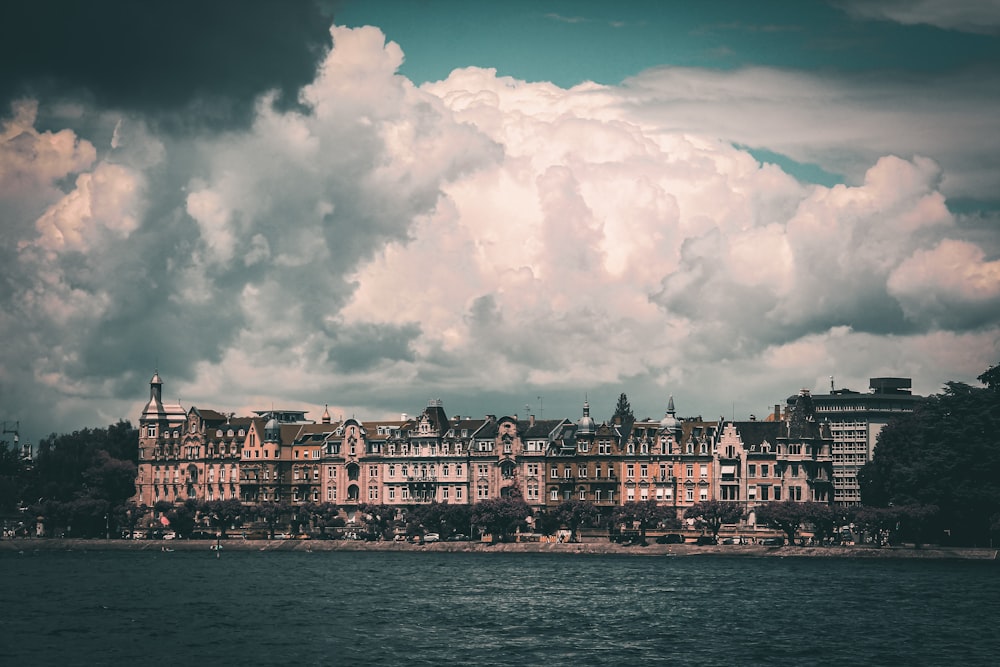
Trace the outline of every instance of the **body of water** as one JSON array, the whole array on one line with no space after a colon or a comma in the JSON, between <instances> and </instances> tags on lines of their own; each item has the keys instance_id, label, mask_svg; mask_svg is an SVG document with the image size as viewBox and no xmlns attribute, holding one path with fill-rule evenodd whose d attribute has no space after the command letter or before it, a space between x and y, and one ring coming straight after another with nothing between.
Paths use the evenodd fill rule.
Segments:
<instances>
[{"instance_id":1,"label":"body of water","mask_svg":"<svg viewBox=\"0 0 1000 667\"><path fill-rule=\"evenodd\" d=\"M977 561L859 560L831 558L657 557L563 554L359 552L226 552L220 559L207 550L171 552L96 551L0 553L0 665L80 664L497 665L820 665L843 664L925 665L1000 665L1000 566Z\"/></svg>"}]
</instances>

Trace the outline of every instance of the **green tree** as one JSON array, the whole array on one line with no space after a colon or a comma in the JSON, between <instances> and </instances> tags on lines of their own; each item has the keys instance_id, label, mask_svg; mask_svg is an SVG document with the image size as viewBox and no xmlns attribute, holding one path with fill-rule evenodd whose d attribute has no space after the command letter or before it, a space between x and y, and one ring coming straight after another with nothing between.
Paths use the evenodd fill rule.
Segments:
<instances>
[{"instance_id":1,"label":"green tree","mask_svg":"<svg viewBox=\"0 0 1000 667\"><path fill-rule=\"evenodd\" d=\"M199 508L201 514L209 520L210 525L218 529L220 535L223 539L227 537L227 528L237 523L244 513L245 509L241 503L235 499L208 501L201 504Z\"/></svg>"},{"instance_id":2,"label":"green tree","mask_svg":"<svg viewBox=\"0 0 1000 667\"><path fill-rule=\"evenodd\" d=\"M809 515L810 510L809 503L788 500L781 502L770 502L757 506L755 510L757 522L769 525L780 530L785 533L788 543L794 545L798 531Z\"/></svg>"},{"instance_id":3,"label":"green tree","mask_svg":"<svg viewBox=\"0 0 1000 667\"><path fill-rule=\"evenodd\" d=\"M622 392L619 397L612 418L612 422L619 420L618 423L630 423L635 421L635 416L632 409L626 394L627 393Z\"/></svg>"},{"instance_id":4,"label":"green tree","mask_svg":"<svg viewBox=\"0 0 1000 667\"><path fill-rule=\"evenodd\" d=\"M685 510L683 517L696 520L698 524L706 528L711 532L714 541L716 539L723 524L737 523L744 515L742 507L735 503L716 500L706 500L698 503Z\"/></svg>"},{"instance_id":5,"label":"green tree","mask_svg":"<svg viewBox=\"0 0 1000 667\"><path fill-rule=\"evenodd\" d=\"M658 505L654 499L645 501L629 501L618 507L612 512L612 520L617 525L624 525L628 527L634 527L639 530L640 540L645 545L646 531L650 528L654 528L664 522L673 518L672 524L676 524L676 519L671 508Z\"/></svg>"},{"instance_id":6,"label":"green tree","mask_svg":"<svg viewBox=\"0 0 1000 667\"><path fill-rule=\"evenodd\" d=\"M525 519L531 514L530 508L520 495L512 494L510 496L477 502L472 508L471 522L493 535L495 541L501 542L506 541L519 525L523 524Z\"/></svg>"},{"instance_id":7,"label":"green tree","mask_svg":"<svg viewBox=\"0 0 1000 667\"><path fill-rule=\"evenodd\" d=\"M553 513L555 518L570 531L570 542L578 541L577 530L584 525L592 525L600 516L600 511L590 502L578 500L568 500L556 507Z\"/></svg>"},{"instance_id":8,"label":"green tree","mask_svg":"<svg viewBox=\"0 0 1000 667\"><path fill-rule=\"evenodd\" d=\"M988 545L995 519L1000 513L1000 441L996 438L1000 430L1000 390L998 366L993 366L979 377L986 387L975 387L959 382L948 382L941 394L930 396L911 413L899 417L883 428L878 437L874 457L859 473L863 504L876 507L927 506L938 507L937 522L956 544Z\"/></svg>"}]
</instances>

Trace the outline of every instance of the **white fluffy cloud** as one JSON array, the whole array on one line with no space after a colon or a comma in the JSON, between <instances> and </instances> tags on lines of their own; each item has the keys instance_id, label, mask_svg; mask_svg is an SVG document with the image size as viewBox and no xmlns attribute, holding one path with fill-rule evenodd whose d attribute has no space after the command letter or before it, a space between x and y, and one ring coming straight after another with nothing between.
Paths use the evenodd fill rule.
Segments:
<instances>
[{"instance_id":1,"label":"white fluffy cloud","mask_svg":"<svg viewBox=\"0 0 1000 667\"><path fill-rule=\"evenodd\" d=\"M997 360L1000 288L997 260L954 218L945 196L959 146L937 153L938 140L913 144L896 116L843 99L844 83L764 70L724 74L679 70L652 71L617 88L587 84L569 89L499 77L491 69L467 68L419 88L397 73L403 54L375 28L333 29L334 46L301 98L309 112L276 109L265 96L249 128L195 139L154 134L138 120L101 117L116 148L99 151L72 132L37 132L31 105L18 108L3 137L26 136L46 151L0 153L13 177L47 190L22 211L14 295L18 316L0 315L0 322L20 340L0 357L5 377L34 389L19 400L24 411L55 403L66 421L90 414L132 417L154 363L168 380L167 393L191 404L243 411L280 403L367 417L417 411L428 396L445 396L448 409L470 414L514 412L544 395L546 415L574 415L587 392L593 405L610 407L623 390L641 414L659 415L670 392L684 413L758 412L804 385L822 389L831 373L861 390L870 375L912 375L918 391L935 391L943 380L973 376ZM816 156L858 170L850 184L830 188L802 183L772 164L761 164L738 144L757 145L810 161Z\"/></svg>"}]
</instances>

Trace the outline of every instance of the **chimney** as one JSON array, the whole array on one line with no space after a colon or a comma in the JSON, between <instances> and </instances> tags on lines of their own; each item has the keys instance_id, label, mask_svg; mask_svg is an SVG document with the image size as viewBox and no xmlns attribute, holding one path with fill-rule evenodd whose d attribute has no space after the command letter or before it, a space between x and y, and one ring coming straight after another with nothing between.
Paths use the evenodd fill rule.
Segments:
<instances>
[{"instance_id":1,"label":"chimney","mask_svg":"<svg viewBox=\"0 0 1000 667\"><path fill-rule=\"evenodd\" d=\"M530 413L528 423L529 423L529 427L533 427L535 424L535 415Z\"/></svg>"},{"instance_id":2,"label":"chimney","mask_svg":"<svg viewBox=\"0 0 1000 667\"><path fill-rule=\"evenodd\" d=\"M774 409L774 421L781 421L781 407L780 402L779 404L775 404Z\"/></svg>"}]
</instances>

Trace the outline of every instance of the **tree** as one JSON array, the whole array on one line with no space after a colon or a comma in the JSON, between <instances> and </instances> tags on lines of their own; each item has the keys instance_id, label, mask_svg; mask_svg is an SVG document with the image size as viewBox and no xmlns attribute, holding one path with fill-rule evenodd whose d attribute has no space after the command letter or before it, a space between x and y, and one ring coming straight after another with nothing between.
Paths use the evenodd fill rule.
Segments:
<instances>
[{"instance_id":1,"label":"tree","mask_svg":"<svg viewBox=\"0 0 1000 667\"><path fill-rule=\"evenodd\" d=\"M226 538L226 531L228 527L234 524L238 521L245 511L243 505L237 499L230 499L226 500L208 501L200 505L200 513L209 519L210 525L219 529L220 537Z\"/></svg>"},{"instance_id":2,"label":"tree","mask_svg":"<svg viewBox=\"0 0 1000 667\"><path fill-rule=\"evenodd\" d=\"M755 512L757 521L776 528L785 533L789 544L794 544L798 530L809 515L810 509L807 503L788 500L781 502L770 502L757 506Z\"/></svg>"},{"instance_id":3,"label":"tree","mask_svg":"<svg viewBox=\"0 0 1000 667\"><path fill-rule=\"evenodd\" d=\"M993 366L978 377L987 387L975 387L959 382L948 382L941 394L930 396L911 413L902 415L883 428L878 437L874 457L858 474L864 505L877 507L922 505L938 507L937 520L941 528L949 532L955 544L984 545L989 543L995 516L1000 515L1000 447L996 438L1000 430L1000 367Z\"/></svg>"},{"instance_id":4,"label":"tree","mask_svg":"<svg viewBox=\"0 0 1000 667\"><path fill-rule=\"evenodd\" d=\"M641 543L645 544L646 530L655 527L662 522L669 519L673 512L671 508L658 505L654 499L645 501L629 501L614 510L611 518L616 525L624 525L638 528ZM676 516L673 521L676 522Z\"/></svg>"},{"instance_id":5,"label":"tree","mask_svg":"<svg viewBox=\"0 0 1000 667\"><path fill-rule=\"evenodd\" d=\"M487 532L493 535L496 541L506 541L518 525L522 524L531 513L530 508L520 495L514 494L509 496L495 499L489 499L478 502L472 508L472 523L483 528Z\"/></svg>"},{"instance_id":6,"label":"tree","mask_svg":"<svg viewBox=\"0 0 1000 667\"><path fill-rule=\"evenodd\" d=\"M580 526L591 524L600 517L600 512L593 504L586 501L576 500L568 500L556 507L553 514L560 524L565 525L570 532L570 542L577 542L577 532Z\"/></svg>"},{"instance_id":7,"label":"tree","mask_svg":"<svg viewBox=\"0 0 1000 667\"><path fill-rule=\"evenodd\" d=\"M622 423L620 424L630 423L635 421L635 417L627 397L626 393L622 392L619 396L615 410L612 418L612 422Z\"/></svg>"},{"instance_id":8,"label":"tree","mask_svg":"<svg viewBox=\"0 0 1000 667\"><path fill-rule=\"evenodd\" d=\"M743 509L737 503L715 500L708 500L697 503L684 512L684 518L696 519L699 524L709 529L715 541L723 524L737 523L744 515Z\"/></svg>"}]
</instances>

